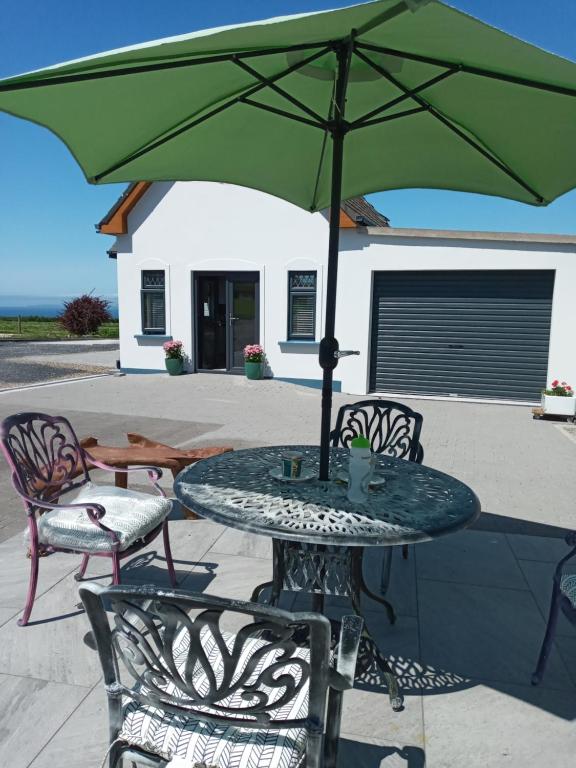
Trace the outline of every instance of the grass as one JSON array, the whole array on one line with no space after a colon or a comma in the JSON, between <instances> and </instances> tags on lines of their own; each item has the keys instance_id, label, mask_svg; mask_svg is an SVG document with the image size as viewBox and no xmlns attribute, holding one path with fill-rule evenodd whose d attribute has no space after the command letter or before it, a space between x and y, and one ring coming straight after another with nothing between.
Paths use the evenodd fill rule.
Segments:
<instances>
[{"instance_id":1,"label":"grass","mask_svg":"<svg viewBox=\"0 0 576 768\"><path fill-rule=\"evenodd\" d=\"M19 327L18 317L0 317L0 335L10 334L12 339L73 339L80 338L72 336L59 325L55 318L35 317L22 317ZM101 338L118 339L118 320L101 325L98 333L92 338Z\"/></svg>"}]
</instances>

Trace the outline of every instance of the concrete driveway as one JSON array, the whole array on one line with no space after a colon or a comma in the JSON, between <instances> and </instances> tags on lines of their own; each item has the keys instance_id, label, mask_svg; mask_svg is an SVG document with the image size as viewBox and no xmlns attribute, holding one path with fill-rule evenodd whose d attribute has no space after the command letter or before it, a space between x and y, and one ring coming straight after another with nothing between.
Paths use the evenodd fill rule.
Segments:
<instances>
[{"instance_id":1,"label":"concrete driveway","mask_svg":"<svg viewBox=\"0 0 576 768\"><path fill-rule=\"evenodd\" d=\"M107 373L116 368L116 360L119 356L118 342L111 340L76 340L74 341L52 341L44 342L22 341L14 342L4 341L0 342L0 390L9 389L51 381L68 379Z\"/></svg>"},{"instance_id":2,"label":"concrete driveway","mask_svg":"<svg viewBox=\"0 0 576 768\"><path fill-rule=\"evenodd\" d=\"M390 597L400 615L394 627L370 600L365 607L369 627L395 668L407 699L404 712L392 713L383 687L360 685L345 696L340 768L487 768L572 767L576 748L576 631L562 621L547 673L538 689L529 685L544 630L554 564L567 551L563 539L566 527L576 528L573 507L576 485L573 470L576 442L559 424L532 420L530 408L411 400L410 404L424 414L423 442L426 463L460 478L477 491L484 512L473 529L411 548L407 562L394 552ZM24 602L28 566L20 534L24 520L3 465L0 469L0 585L0 706L5 718L0 764L18 768L77 768L97 768L106 749L106 712L98 661L82 642L87 620L77 609L77 586L70 574L80 565L77 556L55 555L41 560L39 593L30 627L18 628L15 621ZM236 448L265 444L318 442L320 392L275 381L249 382L242 377L142 375L96 379L0 394L0 416L31 409L68 415L81 435L92 434L103 442L122 443L125 431L136 431L182 446L232 443ZM171 523L173 548L182 587L246 599L254 585L270 577L270 541L207 522L178 519ZM148 556L135 558L122 569L125 582L167 583L161 544L153 543ZM374 588L379 577L381 550L367 553L366 575ZM307 597L287 592L283 605L294 610L309 606ZM91 564L88 576L105 582L110 579L106 562ZM328 604L334 617L349 609L340 598ZM336 394L336 405L358 399ZM41 727L29 730L29 717Z\"/></svg>"}]
</instances>

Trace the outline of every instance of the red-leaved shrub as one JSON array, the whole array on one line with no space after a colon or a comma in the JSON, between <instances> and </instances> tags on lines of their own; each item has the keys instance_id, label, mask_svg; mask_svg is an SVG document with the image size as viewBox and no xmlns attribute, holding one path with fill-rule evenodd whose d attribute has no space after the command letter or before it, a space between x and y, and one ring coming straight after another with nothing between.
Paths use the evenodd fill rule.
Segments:
<instances>
[{"instance_id":1,"label":"red-leaved shrub","mask_svg":"<svg viewBox=\"0 0 576 768\"><path fill-rule=\"evenodd\" d=\"M72 335L81 336L95 334L103 323L109 322L113 319L109 311L110 304L107 300L87 294L85 294L77 298L64 302L64 309L58 320L61 326Z\"/></svg>"}]
</instances>

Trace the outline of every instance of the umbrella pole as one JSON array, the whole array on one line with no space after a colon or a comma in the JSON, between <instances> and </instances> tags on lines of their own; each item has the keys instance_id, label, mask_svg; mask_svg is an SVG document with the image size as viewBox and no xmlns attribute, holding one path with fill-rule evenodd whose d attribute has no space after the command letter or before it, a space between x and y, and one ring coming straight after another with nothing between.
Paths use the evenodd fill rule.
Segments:
<instances>
[{"instance_id":1,"label":"umbrella pole","mask_svg":"<svg viewBox=\"0 0 576 768\"><path fill-rule=\"evenodd\" d=\"M320 479L326 481L329 477L330 439L333 383L333 372L338 362L336 355L339 347L338 342L334 337L335 325L340 218L342 165L343 155L343 136L334 136L333 153L331 202L330 212L326 302L324 336L320 343L319 360L323 373L321 415L320 464Z\"/></svg>"},{"instance_id":2,"label":"umbrella pole","mask_svg":"<svg viewBox=\"0 0 576 768\"><path fill-rule=\"evenodd\" d=\"M344 140L347 130L347 124L344 119L346 93L351 52L351 43L346 43L336 50L338 61L337 80L334 105L334 118L331 124L332 142L331 197L329 223L329 237L326 300L324 335L320 343L319 362L323 370L320 453L320 480L329 480L330 440L333 382L333 372L338 362L338 342L334 336L335 326L338 260L340 229L340 215L344 146Z\"/></svg>"}]
</instances>

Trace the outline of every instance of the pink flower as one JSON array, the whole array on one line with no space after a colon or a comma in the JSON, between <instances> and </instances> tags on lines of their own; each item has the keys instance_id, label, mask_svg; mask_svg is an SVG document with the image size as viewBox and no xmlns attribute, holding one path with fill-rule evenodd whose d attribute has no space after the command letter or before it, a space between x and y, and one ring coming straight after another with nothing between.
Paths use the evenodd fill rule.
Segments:
<instances>
[{"instance_id":1,"label":"pink flower","mask_svg":"<svg viewBox=\"0 0 576 768\"><path fill-rule=\"evenodd\" d=\"M264 350L262 346L258 344L250 344L246 345L243 351L244 357L246 362L262 362L264 357Z\"/></svg>"},{"instance_id":2,"label":"pink flower","mask_svg":"<svg viewBox=\"0 0 576 768\"><path fill-rule=\"evenodd\" d=\"M171 340L173 341L168 341L163 344L163 350L165 351L166 357L171 358L182 358L183 356L182 350L183 342L181 341Z\"/></svg>"}]
</instances>

